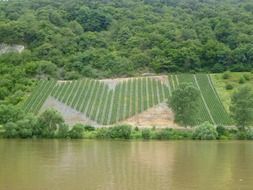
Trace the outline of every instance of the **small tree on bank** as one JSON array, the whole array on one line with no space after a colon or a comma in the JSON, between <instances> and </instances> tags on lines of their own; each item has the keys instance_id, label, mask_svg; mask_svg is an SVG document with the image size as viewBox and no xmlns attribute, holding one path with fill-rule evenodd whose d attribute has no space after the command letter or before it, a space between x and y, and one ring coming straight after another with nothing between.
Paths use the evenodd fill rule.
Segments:
<instances>
[{"instance_id":1,"label":"small tree on bank","mask_svg":"<svg viewBox=\"0 0 253 190\"><path fill-rule=\"evenodd\" d=\"M53 109L48 109L39 116L38 121L38 125L40 128L42 132L42 136L45 137L52 137L54 136L57 129L59 127L64 124L64 120L60 113Z\"/></svg>"},{"instance_id":2,"label":"small tree on bank","mask_svg":"<svg viewBox=\"0 0 253 190\"><path fill-rule=\"evenodd\" d=\"M200 93L199 90L189 83L183 83L179 85L179 87L174 91L173 91L171 99L169 101L169 106L171 107L175 114L175 122L176 122L184 126L192 126L196 124L199 108Z\"/></svg>"},{"instance_id":3,"label":"small tree on bank","mask_svg":"<svg viewBox=\"0 0 253 190\"><path fill-rule=\"evenodd\" d=\"M250 126L253 122L253 92L252 88L248 86L244 86L244 87L239 88L233 95L231 99L231 103L230 108L231 115L235 123L239 130L245 130L246 127Z\"/></svg>"}]
</instances>

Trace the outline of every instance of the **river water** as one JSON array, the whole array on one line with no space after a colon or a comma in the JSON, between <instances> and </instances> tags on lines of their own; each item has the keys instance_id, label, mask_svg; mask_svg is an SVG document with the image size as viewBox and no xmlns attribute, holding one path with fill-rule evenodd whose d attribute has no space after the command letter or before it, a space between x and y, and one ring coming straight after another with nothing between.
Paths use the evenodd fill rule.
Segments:
<instances>
[{"instance_id":1,"label":"river water","mask_svg":"<svg viewBox=\"0 0 253 190\"><path fill-rule=\"evenodd\" d=\"M253 190L253 142L241 141L229 141L225 142L211 141L115 141L89 140L8 140L0 139L0 190L171 190L244 190Z\"/></svg>"}]
</instances>

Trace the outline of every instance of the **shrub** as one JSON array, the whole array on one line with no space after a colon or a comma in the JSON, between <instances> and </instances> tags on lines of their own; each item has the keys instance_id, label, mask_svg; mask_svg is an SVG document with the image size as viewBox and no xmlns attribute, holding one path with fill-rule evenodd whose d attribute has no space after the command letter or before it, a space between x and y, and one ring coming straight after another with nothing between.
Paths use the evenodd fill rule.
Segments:
<instances>
[{"instance_id":1,"label":"shrub","mask_svg":"<svg viewBox=\"0 0 253 190\"><path fill-rule=\"evenodd\" d=\"M134 139L142 139L142 134L140 130L136 131L137 130L132 130L131 133L131 137L129 138Z\"/></svg>"},{"instance_id":2,"label":"shrub","mask_svg":"<svg viewBox=\"0 0 253 190\"><path fill-rule=\"evenodd\" d=\"M245 82L245 78L243 77L242 76L239 80L239 84L244 84Z\"/></svg>"},{"instance_id":3,"label":"shrub","mask_svg":"<svg viewBox=\"0 0 253 190\"><path fill-rule=\"evenodd\" d=\"M99 128L96 130L96 134L95 137L98 138L104 139L105 138L109 138L110 136L109 135L109 131L108 133L109 129L108 128L102 127L103 128Z\"/></svg>"},{"instance_id":4,"label":"shrub","mask_svg":"<svg viewBox=\"0 0 253 190\"><path fill-rule=\"evenodd\" d=\"M89 125L85 125L84 128L85 131L95 131L95 127Z\"/></svg>"},{"instance_id":5,"label":"shrub","mask_svg":"<svg viewBox=\"0 0 253 190\"><path fill-rule=\"evenodd\" d=\"M215 140L218 136L218 134L214 126L208 122L204 122L204 123L195 128L193 135L193 139L202 140Z\"/></svg>"},{"instance_id":6,"label":"shrub","mask_svg":"<svg viewBox=\"0 0 253 190\"><path fill-rule=\"evenodd\" d=\"M110 138L118 138L129 139L131 135L131 126L127 125L118 125L120 126L116 126L109 128L109 134Z\"/></svg>"},{"instance_id":7,"label":"shrub","mask_svg":"<svg viewBox=\"0 0 253 190\"><path fill-rule=\"evenodd\" d=\"M150 139L151 135L151 133L150 129L142 129L141 134L143 139Z\"/></svg>"},{"instance_id":8,"label":"shrub","mask_svg":"<svg viewBox=\"0 0 253 190\"><path fill-rule=\"evenodd\" d=\"M63 124L61 125L60 125L58 130L57 137L62 138L67 138L68 137L69 127L67 124Z\"/></svg>"},{"instance_id":9,"label":"shrub","mask_svg":"<svg viewBox=\"0 0 253 190\"><path fill-rule=\"evenodd\" d=\"M43 137L52 138L54 137L57 130L59 126L63 124L64 123L64 119L63 118L59 112L53 109L48 109L39 116L38 119L39 128L41 128Z\"/></svg>"},{"instance_id":10,"label":"shrub","mask_svg":"<svg viewBox=\"0 0 253 190\"><path fill-rule=\"evenodd\" d=\"M245 129L247 130L242 131L238 131L237 134L237 139L242 140L253 140L253 129L249 128Z\"/></svg>"},{"instance_id":11,"label":"shrub","mask_svg":"<svg viewBox=\"0 0 253 190\"><path fill-rule=\"evenodd\" d=\"M157 131L155 139L156 138L160 140L164 140L167 139L165 140L172 139L173 135L173 130L168 128L164 128L166 129L162 129L158 131Z\"/></svg>"},{"instance_id":12,"label":"shrub","mask_svg":"<svg viewBox=\"0 0 253 190\"><path fill-rule=\"evenodd\" d=\"M233 89L233 85L231 84L226 84L225 88L227 89L225 90L232 90Z\"/></svg>"},{"instance_id":13,"label":"shrub","mask_svg":"<svg viewBox=\"0 0 253 190\"><path fill-rule=\"evenodd\" d=\"M220 125L216 127L216 132L217 130L218 136L220 136L225 135L226 131L225 127L221 125Z\"/></svg>"},{"instance_id":14,"label":"shrub","mask_svg":"<svg viewBox=\"0 0 253 190\"><path fill-rule=\"evenodd\" d=\"M244 74L243 76L246 81L249 81L250 79L250 75L248 74Z\"/></svg>"},{"instance_id":15,"label":"shrub","mask_svg":"<svg viewBox=\"0 0 253 190\"><path fill-rule=\"evenodd\" d=\"M246 140L247 139L247 135L246 131L238 131L237 135L237 139L240 140Z\"/></svg>"},{"instance_id":16,"label":"shrub","mask_svg":"<svg viewBox=\"0 0 253 190\"><path fill-rule=\"evenodd\" d=\"M227 72L223 73L222 78L225 79L229 79L230 78L230 74L227 70Z\"/></svg>"},{"instance_id":17,"label":"shrub","mask_svg":"<svg viewBox=\"0 0 253 190\"><path fill-rule=\"evenodd\" d=\"M83 137L84 127L82 124L77 124L75 125L74 125L72 129L68 132L68 136L71 138L75 139L79 139Z\"/></svg>"},{"instance_id":18,"label":"shrub","mask_svg":"<svg viewBox=\"0 0 253 190\"><path fill-rule=\"evenodd\" d=\"M250 128L246 130L246 134L248 134L246 136L247 140L253 140L253 129L251 128Z\"/></svg>"},{"instance_id":19,"label":"shrub","mask_svg":"<svg viewBox=\"0 0 253 190\"><path fill-rule=\"evenodd\" d=\"M18 130L17 130L18 128L16 124L16 123L13 122L9 122L5 124L4 127L5 131L4 133L4 137L9 138L14 138L18 137Z\"/></svg>"}]
</instances>

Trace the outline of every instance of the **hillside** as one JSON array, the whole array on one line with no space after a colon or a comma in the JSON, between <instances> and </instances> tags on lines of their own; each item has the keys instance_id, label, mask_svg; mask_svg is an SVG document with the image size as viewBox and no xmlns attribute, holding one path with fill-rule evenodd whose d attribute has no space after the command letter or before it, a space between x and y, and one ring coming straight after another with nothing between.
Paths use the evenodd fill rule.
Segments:
<instances>
[{"instance_id":1,"label":"hillside","mask_svg":"<svg viewBox=\"0 0 253 190\"><path fill-rule=\"evenodd\" d=\"M231 122L227 112L224 107L209 75L205 74L177 74L179 75L160 76L135 78L113 79L99 80L87 79L72 81L58 81L53 80L49 81L44 80L40 81L30 96L24 104L25 111L32 112L37 114L46 109L52 107L61 112L67 123L72 124L78 122L83 123L87 123L98 126L103 125L111 125L117 123L128 123L140 126L176 126L173 122L173 113L167 106L167 102L173 91L179 84L184 82L193 83L195 87L199 89L201 94L200 114L196 123L200 123L207 121L216 124L230 125Z\"/></svg>"},{"instance_id":2,"label":"hillside","mask_svg":"<svg viewBox=\"0 0 253 190\"><path fill-rule=\"evenodd\" d=\"M19 44L26 48L22 53L9 53L0 55L0 103L17 105L32 87L34 79L77 80L85 77L97 79L108 78L130 77L139 76L144 73L150 72L159 74L180 72L184 73L193 72L223 72L227 70L236 71L251 71L253 61L253 48L252 44L253 38L253 2L249 0L242 1L238 0L226 0L222 1L210 0L169 0L165 1L155 0L122 0L118 1L110 0L100 0L96 1L84 0L60 0L56 1L50 0L26 0L22 1L0 1L0 44L4 43L8 45Z\"/></svg>"}]
</instances>

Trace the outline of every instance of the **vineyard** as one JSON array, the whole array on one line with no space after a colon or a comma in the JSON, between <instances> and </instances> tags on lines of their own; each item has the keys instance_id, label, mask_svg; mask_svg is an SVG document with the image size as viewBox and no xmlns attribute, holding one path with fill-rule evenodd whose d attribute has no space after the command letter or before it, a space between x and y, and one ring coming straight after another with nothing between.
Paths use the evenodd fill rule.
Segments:
<instances>
[{"instance_id":1,"label":"vineyard","mask_svg":"<svg viewBox=\"0 0 253 190\"><path fill-rule=\"evenodd\" d=\"M76 81L72 81L60 83L56 83L55 81L41 81L25 104L24 109L31 112L38 113L45 100L50 96L78 111L83 113L89 118L99 124L108 125L118 122L144 111L153 106L166 101L169 94L169 90L167 86L161 83L161 81L149 78L139 78L135 79L129 79L117 84L114 89L110 89L107 84L102 81L89 79L85 79Z\"/></svg>"},{"instance_id":2,"label":"vineyard","mask_svg":"<svg viewBox=\"0 0 253 190\"><path fill-rule=\"evenodd\" d=\"M194 75L190 74L180 74L178 75L170 75L169 78L169 82L172 89L173 90L181 83L192 83L196 88L200 90L201 94L201 98L199 112L198 123L201 123L205 121L208 121L214 124L223 124L227 125L231 124L231 122L229 116L224 107L214 87L211 79L209 75L205 74L198 74Z\"/></svg>"},{"instance_id":3,"label":"vineyard","mask_svg":"<svg viewBox=\"0 0 253 190\"><path fill-rule=\"evenodd\" d=\"M215 124L230 124L230 119L222 104L209 76L205 74L199 74L195 75L189 74L181 74L177 75L169 75L168 80L162 81L151 77L133 78L129 78L125 80L118 81L115 86L111 87L103 80L84 79L75 81L58 82L53 80L49 81L40 81L30 96L24 104L24 111L31 112L38 114L41 108L48 97L51 97L71 108L83 114L91 120L101 125L109 125L119 122L143 112L148 109L167 101L179 84L186 82L191 83L201 91L201 100L198 124L204 121L208 121Z\"/></svg>"}]
</instances>

